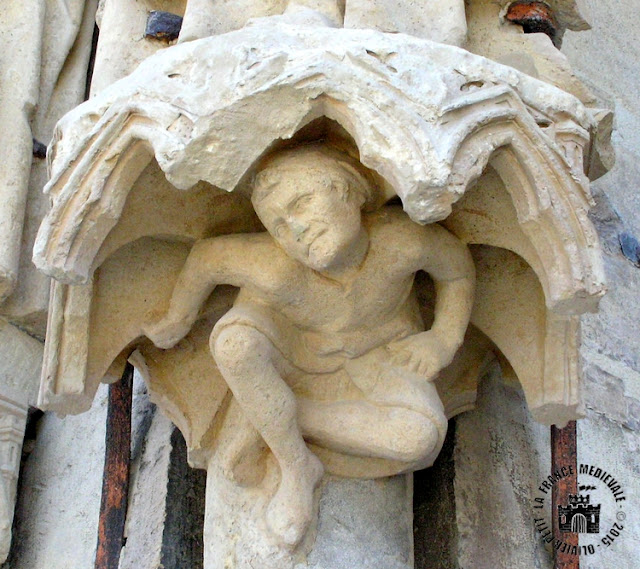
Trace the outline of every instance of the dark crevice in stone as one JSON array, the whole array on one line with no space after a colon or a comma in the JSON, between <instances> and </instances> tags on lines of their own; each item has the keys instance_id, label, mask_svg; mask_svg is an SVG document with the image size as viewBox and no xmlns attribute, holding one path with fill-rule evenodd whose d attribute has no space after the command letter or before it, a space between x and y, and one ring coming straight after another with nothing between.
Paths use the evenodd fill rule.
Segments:
<instances>
[{"instance_id":1,"label":"dark crevice in stone","mask_svg":"<svg viewBox=\"0 0 640 569\"><path fill-rule=\"evenodd\" d=\"M25 430L25 443L29 441L35 441L37 434L37 430L40 419L44 416L44 412L38 408L30 406L28 410L27 420ZM27 453L28 451L22 451Z\"/></svg>"},{"instance_id":2,"label":"dark crevice in stone","mask_svg":"<svg viewBox=\"0 0 640 569\"><path fill-rule=\"evenodd\" d=\"M96 23L93 32L91 50L87 70L84 97L85 101L89 99L92 80L96 57L98 43L99 37L99 29Z\"/></svg>"},{"instance_id":3,"label":"dark crevice in stone","mask_svg":"<svg viewBox=\"0 0 640 569\"><path fill-rule=\"evenodd\" d=\"M33 157L37 158L42 159L46 158L47 154L47 146L43 143L34 138L33 139L33 148L32 153Z\"/></svg>"},{"instance_id":4,"label":"dark crevice in stone","mask_svg":"<svg viewBox=\"0 0 640 569\"><path fill-rule=\"evenodd\" d=\"M183 18L178 15L163 11L151 11L148 16L145 33L145 37L168 42L176 40L178 38L183 22Z\"/></svg>"},{"instance_id":5,"label":"dark crevice in stone","mask_svg":"<svg viewBox=\"0 0 640 569\"><path fill-rule=\"evenodd\" d=\"M440 454L432 467L415 473L414 478L414 537L415 569L458 569L456 555L457 531L454 486L455 470L454 461L455 431L455 420L451 419L449 423L447 436Z\"/></svg>"},{"instance_id":6,"label":"dark crevice in stone","mask_svg":"<svg viewBox=\"0 0 640 569\"><path fill-rule=\"evenodd\" d=\"M624 232L619 235L619 240L622 252L627 259L640 268L640 244L634 236L628 233Z\"/></svg>"},{"instance_id":7,"label":"dark crevice in stone","mask_svg":"<svg viewBox=\"0 0 640 569\"><path fill-rule=\"evenodd\" d=\"M161 566L165 569L203 569L203 539L206 471L193 469L187 464L187 450L185 440L177 428L173 431L171 439L172 449L170 457L169 478L167 493L166 516L161 555Z\"/></svg>"}]
</instances>

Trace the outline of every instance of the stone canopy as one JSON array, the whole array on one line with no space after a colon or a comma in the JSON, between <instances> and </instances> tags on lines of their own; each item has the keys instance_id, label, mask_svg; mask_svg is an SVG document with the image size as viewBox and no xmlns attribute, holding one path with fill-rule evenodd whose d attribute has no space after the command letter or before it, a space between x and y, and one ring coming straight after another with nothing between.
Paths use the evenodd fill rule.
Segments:
<instances>
[{"instance_id":1,"label":"stone canopy","mask_svg":"<svg viewBox=\"0 0 640 569\"><path fill-rule=\"evenodd\" d=\"M595 122L589 110L572 96L514 70L450 46L404 36L361 30L297 28L266 20L242 30L173 47L146 60L135 73L105 90L100 96L76 108L60 122L54 139L51 180L47 187L54 206L42 225L33 259L42 270L66 282L86 282L93 270L97 252L117 220L135 175L154 157L173 186L186 190L202 180L227 191L235 190L252 165L275 141L287 139L321 115L337 121L355 140L363 164L378 172L388 183L387 197L398 193L409 216L420 224L444 220L456 202L498 150L510 153L512 174L523 178L512 196L520 221L542 260L526 259L534 266L547 261L540 253L553 247L554 267L537 267L551 308L567 303L566 313L580 312L602 293L602 275L593 230L585 215L591 201L584 171L584 157ZM559 270L564 277L545 278L541 273ZM538 228L554 233L546 240ZM569 251L569 242L583 245Z\"/></svg>"},{"instance_id":2,"label":"stone canopy","mask_svg":"<svg viewBox=\"0 0 640 569\"><path fill-rule=\"evenodd\" d=\"M585 168L589 162L595 119L591 111L571 95L531 77L458 48L402 35L372 31L292 26L272 18L257 21L242 30L174 46L148 59L132 74L66 115L58 125L50 153L52 177L47 187L53 205L40 230L33 258L37 266L58 280L77 286L56 285L51 319L63 328L101 326L89 316L99 310L100 293L90 290L94 271L119 250L144 238L159 237L190 241L221 230L188 221L179 214L171 221L149 208L140 220L125 222L128 195L141 175L156 162L171 186L184 192L205 182L219 191L246 193L246 182L260 156L323 117L338 124L354 142L361 162L383 179L383 201L398 194L409 217L422 224L445 220L445 226L469 244L482 244L514 253L529 265L542 288L541 305L534 309L546 315L532 349L512 345L515 330L492 313L493 300L477 301L472 322L504 353L523 385L534 414L546 424L572 419L579 407L579 368L574 351L578 341L576 315L594 310L605 289L598 241L587 215L591 202ZM84 410L113 359L141 335L141 312L109 340L96 340L97 334L70 359L63 357L65 334L50 331L48 380L43 387L43 403L64 412ZM481 216L461 198L478 203L478 191L468 192L489 166L509 194L480 204ZM487 299L506 294L515 308L524 288L512 282L510 293L499 292L509 280L496 275L478 282ZM74 369L66 375L67 389L56 382L63 365ZM218 225L238 214L218 208ZM73 306L82 306L80 320L72 320ZM558 337L574 339L558 347ZM109 343L98 350L90 342Z\"/></svg>"}]
</instances>

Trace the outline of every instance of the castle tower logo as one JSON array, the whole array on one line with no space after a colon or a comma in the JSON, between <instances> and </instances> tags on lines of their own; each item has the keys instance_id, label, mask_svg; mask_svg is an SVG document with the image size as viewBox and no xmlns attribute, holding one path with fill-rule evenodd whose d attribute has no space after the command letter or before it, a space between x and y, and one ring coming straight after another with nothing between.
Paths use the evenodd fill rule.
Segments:
<instances>
[{"instance_id":1,"label":"castle tower logo","mask_svg":"<svg viewBox=\"0 0 640 569\"><path fill-rule=\"evenodd\" d=\"M564 506L558 504L558 527L563 533L596 534L600 533L600 516L601 504L595 505L590 504L590 495L570 495L568 505ZM596 487L590 486L580 486L580 491L587 489L596 489Z\"/></svg>"},{"instance_id":2,"label":"castle tower logo","mask_svg":"<svg viewBox=\"0 0 640 569\"><path fill-rule=\"evenodd\" d=\"M534 524L544 543L549 547L570 555L582 556L591 556L604 555L603 560L607 558L608 551L624 533L628 508L627 498L622 484L616 477L605 469L590 464L579 464L577 473L574 466L564 466L541 482L534 500ZM564 478L578 478L577 494L569 494L567 503L557 505L557 512L551 512L551 496L555 485ZM562 537L564 534L579 534L579 545L574 545L575 541ZM554 537L551 520L551 516L556 516L558 532Z\"/></svg>"}]
</instances>

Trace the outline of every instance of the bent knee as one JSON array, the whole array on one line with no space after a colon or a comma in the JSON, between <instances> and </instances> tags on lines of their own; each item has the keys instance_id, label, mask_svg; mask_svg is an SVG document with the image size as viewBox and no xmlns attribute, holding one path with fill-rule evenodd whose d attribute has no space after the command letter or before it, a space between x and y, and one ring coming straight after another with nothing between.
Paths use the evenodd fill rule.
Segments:
<instances>
[{"instance_id":1,"label":"bent knee","mask_svg":"<svg viewBox=\"0 0 640 569\"><path fill-rule=\"evenodd\" d=\"M411 463L416 462L420 462L439 452L444 440L444 434L431 419L424 415L410 411L403 411L411 414L411 420L406 424L404 428L398 429L396 435L390 445L395 459Z\"/></svg>"},{"instance_id":2,"label":"bent knee","mask_svg":"<svg viewBox=\"0 0 640 569\"><path fill-rule=\"evenodd\" d=\"M227 368L233 368L253 359L267 356L272 350L272 345L268 338L263 334L257 330L249 326L241 325L231 325L226 327L217 334L212 334L210 341L210 349L217 363Z\"/></svg>"}]
</instances>

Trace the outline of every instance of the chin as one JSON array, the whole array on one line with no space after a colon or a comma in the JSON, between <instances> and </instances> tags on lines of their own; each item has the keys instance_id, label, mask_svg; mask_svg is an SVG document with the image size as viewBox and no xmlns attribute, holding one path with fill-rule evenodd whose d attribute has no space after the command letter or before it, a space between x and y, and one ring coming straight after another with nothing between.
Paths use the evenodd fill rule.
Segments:
<instances>
[{"instance_id":1,"label":"chin","mask_svg":"<svg viewBox=\"0 0 640 569\"><path fill-rule=\"evenodd\" d=\"M336 263L335 255L329 255L315 256L311 255L313 256L308 257L307 262L308 266L317 271L322 271L331 269Z\"/></svg>"},{"instance_id":2,"label":"chin","mask_svg":"<svg viewBox=\"0 0 640 569\"><path fill-rule=\"evenodd\" d=\"M306 263L309 267L316 271L323 271L331 268L331 263L312 259L308 259Z\"/></svg>"}]
</instances>

